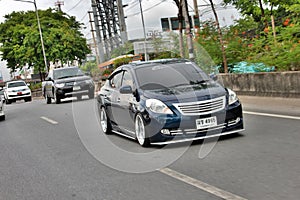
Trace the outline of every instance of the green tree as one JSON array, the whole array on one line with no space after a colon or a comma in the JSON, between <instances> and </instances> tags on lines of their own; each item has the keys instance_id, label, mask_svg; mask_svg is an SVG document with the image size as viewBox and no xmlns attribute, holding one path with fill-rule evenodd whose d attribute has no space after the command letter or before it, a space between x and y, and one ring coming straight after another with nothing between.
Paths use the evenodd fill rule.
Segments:
<instances>
[{"instance_id":1,"label":"green tree","mask_svg":"<svg viewBox=\"0 0 300 200\"><path fill-rule=\"evenodd\" d=\"M119 47L113 50L112 54L112 58L114 58L122 55L133 54L134 52L133 48L133 44L130 42L126 42L126 43Z\"/></svg>"},{"instance_id":2,"label":"green tree","mask_svg":"<svg viewBox=\"0 0 300 200\"><path fill-rule=\"evenodd\" d=\"M34 66L35 72L44 72L45 70L40 37L35 12L31 11L26 12L14 12L5 16L5 22L0 24L0 41L1 45L0 50L2 53L2 60L7 60L9 69L13 70L24 65ZM72 17L62 12L57 12L51 8L46 10L38 10L39 14L45 47L46 55L48 63L52 61L53 62L59 60L64 63L76 60L80 62L90 52L85 39L80 31L81 24L75 20L75 17Z\"/></svg>"},{"instance_id":3,"label":"green tree","mask_svg":"<svg viewBox=\"0 0 300 200\"><path fill-rule=\"evenodd\" d=\"M198 34L197 41L207 52L211 57L212 58L214 63L219 64L217 65L222 64L222 53L220 49L219 37L217 27L216 29L215 22L213 21L204 21L199 33Z\"/></svg>"}]
</instances>

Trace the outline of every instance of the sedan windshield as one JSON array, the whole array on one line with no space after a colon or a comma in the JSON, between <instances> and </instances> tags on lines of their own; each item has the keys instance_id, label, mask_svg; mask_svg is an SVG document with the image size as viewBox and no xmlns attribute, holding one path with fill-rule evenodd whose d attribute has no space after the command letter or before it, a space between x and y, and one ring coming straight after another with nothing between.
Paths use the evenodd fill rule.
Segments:
<instances>
[{"instance_id":1,"label":"sedan windshield","mask_svg":"<svg viewBox=\"0 0 300 200\"><path fill-rule=\"evenodd\" d=\"M14 83L9 83L8 85L8 89L9 88L17 87L26 86L25 82L12 82Z\"/></svg>"},{"instance_id":2,"label":"sedan windshield","mask_svg":"<svg viewBox=\"0 0 300 200\"><path fill-rule=\"evenodd\" d=\"M66 78L79 76L83 76L84 74L80 69L76 68L65 68L61 69L53 71L54 75L53 73L54 79L61 79Z\"/></svg>"},{"instance_id":3,"label":"sedan windshield","mask_svg":"<svg viewBox=\"0 0 300 200\"><path fill-rule=\"evenodd\" d=\"M209 77L201 70L195 66L191 63L187 62L188 63L174 63L166 65L166 64L160 65L162 64L156 64L149 66L138 68L136 70L137 81L138 81L140 87L147 90L165 88L171 88L185 86L190 85L201 84L209 80Z\"/></svg>"}]
</instances>

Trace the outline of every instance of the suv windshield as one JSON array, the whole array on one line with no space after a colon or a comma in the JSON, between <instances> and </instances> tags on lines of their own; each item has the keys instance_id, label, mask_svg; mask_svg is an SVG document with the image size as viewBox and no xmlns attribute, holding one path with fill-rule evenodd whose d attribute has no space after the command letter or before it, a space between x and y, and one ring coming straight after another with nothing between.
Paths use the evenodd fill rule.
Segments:
<instances>
[{"instance_id":1,"label":"suv windshield","mask_svg":"<svg viewBox=\"0 0 300 200\"><path fill-rule=\"evenodd\" d=\"M8 83L8 88L18 87L25 86L26 86L25 82L14 82L12 83Z\"/></svg>"},{"instance_id":2,"label":"suv windshield","mask_svg":"<svg viewBox=\"0 0 300 200\"><path fill-rule=\"evenodd\" d=\"M198 68L191 63L173 63L171 64L156 64L149 66L138 68L136 70L136 74L139 85L142 89L151 89L170 88L184 86L189 85L200 84L209 80L208 75Z\"/></svg>"},{"instance_id":3,"label":"suv windshield","mask_svg":"<svg viewBox=\"0 0 300 200\"><path fill-rule=\"evenodd\" d=\"M62 69L54 70L53 73L53 78L56 79L61 79L66 78L79 76L83 76L85 74L78 68L64 68Z\"/></svg>"}]
</instances>

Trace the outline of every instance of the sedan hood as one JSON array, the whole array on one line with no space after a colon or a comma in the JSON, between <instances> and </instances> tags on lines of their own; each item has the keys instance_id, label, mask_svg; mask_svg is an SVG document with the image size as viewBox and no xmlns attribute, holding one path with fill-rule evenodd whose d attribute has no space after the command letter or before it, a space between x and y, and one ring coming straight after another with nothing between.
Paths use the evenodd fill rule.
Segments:
<instances>
[{"instance_id":1,"label":"sedan hood","mask_svg":"<svg viewBox=\"0 0 300 200\"><path fill-rule=\"evenodd\" d=\"M182 86L170 88L164 88L149 90L144 90L143 93L144 96L149 99L151 98L156 99L158 99L164 102L173 102L171 103L183 102L200 101L215 98L226 95L226 90L221 86L217 83L212 81L202 84L192 85Z\"/></svg>"},{"instance_id":2,"label":"sedan hood","mask_svg":"<svg viewBox=\"0 0 300 200\"><path fill-rule=\"evenodd\" d=\"M76 77L70 77L61 79L57 79L56 78L55 83L59 83L74 82L78 82L86 80L90 80L92 79L88 76L78 76Z\"/></svg>"}]
</instances>

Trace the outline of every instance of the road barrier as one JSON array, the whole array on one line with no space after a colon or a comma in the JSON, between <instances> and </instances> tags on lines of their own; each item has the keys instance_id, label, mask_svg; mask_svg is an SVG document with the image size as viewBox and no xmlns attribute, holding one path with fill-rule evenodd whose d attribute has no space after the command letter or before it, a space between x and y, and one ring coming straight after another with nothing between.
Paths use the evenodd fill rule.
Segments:
<instances>
[{"instance_id":1,"label":"road barrier","mask_svg":"<svg viewBox=\"0 0 300 200\"><path fill-rule=\"evenodd\" d=\"M296 71L297 72L274 72L258 73L236 74L219 74L218 77L219 81L223 83L225 87L230 88L236 92L241 95L260 96L284 97L299 98L300 96L300 72Z\"/></svg>"}]
</instances>

